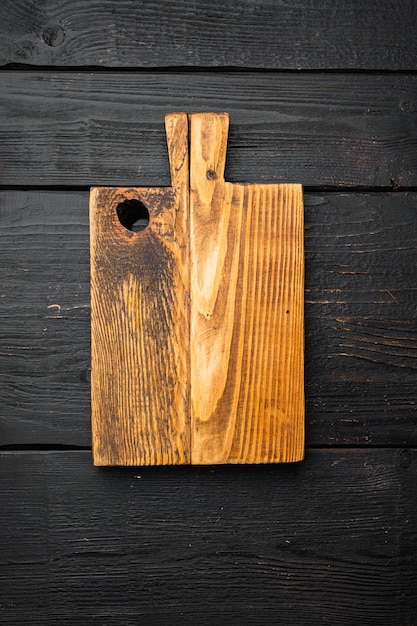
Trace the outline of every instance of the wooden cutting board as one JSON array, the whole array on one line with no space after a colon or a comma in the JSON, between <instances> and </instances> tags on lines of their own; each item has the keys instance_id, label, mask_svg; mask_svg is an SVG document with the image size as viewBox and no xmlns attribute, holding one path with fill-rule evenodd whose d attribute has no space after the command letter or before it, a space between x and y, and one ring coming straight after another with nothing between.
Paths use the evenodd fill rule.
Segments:
<instances>
[{"instance_id":1,"label":"wooden cutting board","mask_svg":"<svg viewBox=\"0 0 417 626\"><path fill-rule=\"evenodd\" d=\"M304 452L304 266L302 186L295 184L234 184L224 181L229 116L225 113L171 113L165 118L172 186L167 188L92 188L90 198L91 250L92 408L93 461L95 465L121 465L263 463L302 460ZM145 229L135 232L134 222L142 219Z\"/></svg>"}]
</instances>

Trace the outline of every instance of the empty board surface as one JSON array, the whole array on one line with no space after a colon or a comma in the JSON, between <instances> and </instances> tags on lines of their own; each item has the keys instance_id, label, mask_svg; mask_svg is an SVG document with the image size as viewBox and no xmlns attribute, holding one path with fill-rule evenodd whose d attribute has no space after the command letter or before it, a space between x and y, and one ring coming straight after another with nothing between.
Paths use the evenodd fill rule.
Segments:
<instances>
[{"instance_id":1,"label":"empty board surface","mask_svg":"<svg viewBox=\"0 0 417 626\"><path fill-rule=\"evenodd\" d=\"M92 386L93 457L96 465L259 463L301 460L304 452L304 392L303 371L304 333L304 267L302 186L292 184L231 184L224 180L229 115L222 113L173 114L165 117L172 186L167 188L93 188L90 199L91 245ZM138 233L130 229L140 211L149 213L149 224Z\"/></svg>"}]
</instances>

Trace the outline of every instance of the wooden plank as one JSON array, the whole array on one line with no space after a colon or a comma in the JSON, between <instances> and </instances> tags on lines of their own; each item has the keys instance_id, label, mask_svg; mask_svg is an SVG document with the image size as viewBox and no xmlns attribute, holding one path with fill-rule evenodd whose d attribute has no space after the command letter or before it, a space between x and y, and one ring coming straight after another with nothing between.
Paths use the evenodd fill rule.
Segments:
<instances>
[{"instance_id":1,"label":"wooden plank","mask_svg":"<svg viewBox=\"0 0 417 626\"><path fill-rule=\"evenodd\" d=\"M190 115L191 348L191 431L193 463L258 463L302 460L304 452L304 266L302 189L300 185L248 185L225 182L224 177L229 119L227 114L202 113Z\"/></svg>"},{"instance_id":2,"label":"wooden plank","mask_svg":"<svg viewBox=\"0 0 417 626\"><path fill-rule=\"evenodd\" d=\"M0 443L30 445L36 443L90 446L91 441L89 420L90 412L90 338L88 194L63 194L48 192L0 192L0 361L0 404Z\"/></svg>"},{"instance_id":3,"label":"wooden plank","mask_svg":"<svg viewBox=\"0 0 417 626\"><path fill-rule=\"evenodd\" d=\"M0 147L0 184L36 186L60 185L157 186L170 184L163 117L171 110L205 111L227 110L233 122L230 131L226 179L231 182L299 183L310 186L357 186L392 188L417 185L417 158L416 75L348 75L331 74L197 73L141 73L7 72L0 73L0 129L2 136Z\"/></svg>"},{"instance_id":4,"label":"wooden plank","mask_svg":"<svg viewBox=\"0 0 417 626\"><path fill-rule=\"evenodd\" d=\"M167 117L167 137L173 175L172 188L94 188L90 196L91 255L91 331L92 368L91 373L93 457L94 465L149 465L190 463L189 352L189 298L188 179L188 117L184 112ZM135 206L149 211L149 225L140 232L132 232L130 222L136 221Z\"/></svg>"},{"instance_id":5,"label":"wooden plank","mask_svg":"<svg viewBox=\"0 0 417 626\"><path fill-rule=\"evenodd\" d=\"M277 614L285 625L336 623L348 626L359 623L380 626L413 626L417 607L416 552L416 486L417 454L415 450L381 449L309 450L304 463L286 465L146 468L121 468L109 471L92 467L89 452L0 455L0 542L0 591L3 621L8 624L68 624L74 621L75 603L77 619L85 625L117 622L133 626L139 622L170 626L177 623L211 625L219 622L265 626L277 623Z\"/></svg>"},{"instance_id":6,"label":"wooden plank","mask_svg":"<svg viewBox=\"0 0 417 626\"><path fill-rule=\"evenodd\" d=\"M417 245L417 193L305 193L306 312L306 445L417 445L415 384L416 360L415 302L416 298L415 264ZM90 387L89 378L90 348L88 192L0 191L0 445L90 445Z\"/></svg>"},{"instance_id":7,"label":"wooden plank","mask_svg":"<svg viewBox=\"0 0 417 626\"><path fill-rule=\"evenodd\" d=\"M235 0L231 11L219 0L197 0L191 4L176 0L164 0L160 2L126 0L121 4L115 0L93 1L79 0L75 3L64 3L54 0L22 6L11 0L3 0L0 11L1 32L0 64L12 63L55 66L146 67L174 67L178 66L292 69L368 69L416 70L417 51L414 32L417 16L413 0L398 0L394 2L361 0L355 3L327 0L317 3L301 0L295 3L246 0Z\"/></svg>"}]
</instances>

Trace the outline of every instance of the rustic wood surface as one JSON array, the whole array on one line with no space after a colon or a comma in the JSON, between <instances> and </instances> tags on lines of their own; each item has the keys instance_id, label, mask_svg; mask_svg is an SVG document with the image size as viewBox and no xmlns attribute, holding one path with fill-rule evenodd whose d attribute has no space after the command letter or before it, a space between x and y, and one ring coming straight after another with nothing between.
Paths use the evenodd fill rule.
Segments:
<instances>
[{"instance_id":1,"label":"rustic wood surface","mask_svg":"<svg viewBox=\"0 0 417 626\"><path fill-rule=\"evenodd\" d=\"M417 194L413 192L393 193L305 193L306 312L306 445L417 445L415 382L416 370L416 332L414 320L416 291L415 272L417 249ZM90 446L90 336L88 192L0 191L1 340L0 349L0 403L1 437L3 445Z\"/></svg>"},{"instance_id":2,"label":"rustic wood surface","mask_svg":"<svg viewBox=\"0 0 417 626\"><path fill-rule=\"evenodd\" d=\"M395 189L417 185L417 76L408 74L264 73L147 73L3 71L0 75L0 96L2 139L0 144L1 184L9 186L89 186L96 185L121 186L168 186L170 182L163 117L168 111L227 111L233 121L230 131L225 177L230 182L300 183L313 187L356 187Z\"/></svg>"},{"instance_id":3,"label":"rustic wood surface","mask_svg":"<svg viewBox=\"0 0 417 626\"><path fill-rule=\"evenodd\" d=\"M224 180L229 121L228 114L199 113L190 116L190 251L191 283L190 360L192 462L196 464L223 463L258 463L302 460L304 453L304 239L302 190L300 185L233 184Z\"/></svg>"},{"instance_id":4,"label":"rustic wood surface","mask_svg":"<svg viewBox=\"0 0 417 626\"><path fill-rule=\"evenodd\" d=\"M3 0L0 9L3 36L0 40L0 64L15 63L24 65L122 67L224 67L286 69L348 69L415 70L417 55L414 27L417 19L415 3L411 0L361 0L351 3L340 0L281 2L277 3L266 0L234 0L232 11L220 0L196 0L190 4L179 0L164 0L159 2L126 0L122 3L112 0L65 2L54 0L27 3Z\"/></svg>"},{"instance_id":5,"label":"rustic wood surface","mask_svg":"<svg viewBox=\"0 0 417 626\"><path fill-rule=\"evenodd\" d=\"M172 188L94 188L90 195L91 279L92 420L93 456L95 465L135 465L191 463L189 386L189 293L188 120L185 114L170 115L167 121L167 138L174 178ZM134 232L119 221L117 209L132 201L139 202L149 211L149 225L141 232Z\"/></svg>"},{"instance_id":6,"label":"rustic wood surface","mask_svg":"<svg viewBox=\"0 0 417 626\"><path fill-rule=\"evenodd\" d=\"M298 1L238 0L231 12L218 2L79 1L5 2L0 5L0 445L7 449L0 457L0 623L47 626L57 624L116 625L277 624L277 615L287 626L337 625L416 626L416 535L416 296L417 221L416 4L413 0ZM300 183L305 185L306 310L306 459L301 463L285 465L107 469L91 467L88 190L92 186L168 186L170 181L163 115L175 111L229 111L232 119L225 176L229 182Z\"/></svg>"},{"instance_id":7,"label":"rustic wood surface","mask_svg":"<svg viewBox=\"0 0 417 626\"><path fill-rule=\"evenodd\" d=\"M277 624L277 617L288 626L304 626L331 623L396 626L414 623L417 597L416 557L416 486L417 452L409 449L348 449L344 450L308 450L304 463L258 466L176 467L160 468L91 468L90 452L40 453L3 453L1 457L0 492L1 506L0 599L4 624L115 624L160 626L231 623L263 626Z\"/></svg>"},{"instance_id":8,"label":"rustic wood surface","mask_svg":"<svg viewBox=\"0 0 417 626\"><path fill-rule=\"evenodd\" d=\"M170 188L93 188L90 194L91 282L92 418L93 459L95 465L140 465L293 462L304 458L304 211L301 185L232 184L224 180L229 120L227 113L170 113L166 122L172 184ZM136 234L130 229L136 216L131 204L140 201L151 217L148 226Z\"/></svg>"}]
</instances>

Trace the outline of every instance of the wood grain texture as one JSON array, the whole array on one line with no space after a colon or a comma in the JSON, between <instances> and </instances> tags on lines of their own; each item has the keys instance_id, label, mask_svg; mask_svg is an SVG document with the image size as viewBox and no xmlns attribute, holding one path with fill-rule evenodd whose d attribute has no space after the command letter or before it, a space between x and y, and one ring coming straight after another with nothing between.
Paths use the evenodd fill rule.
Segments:
<instances>
[{"instance_id":1,"label":"wood grain texture","mask_svg":"<svg viewBox=\"0 0 417 626\"><path fill-rule=\"evenodd\" d=\"M229 120L227 114L202 113L190 115L191 340L191 401L192 463L256 463L302 460L304 450L304 373L303 364L304 342L304 266L302 189L300 185L244 185L225 182L224 175Z\"/></svg>"},{"instance_id":2,"label":"wood grain texture","mask_svg":"<svg viewBox=\"0 0 417 626\"><path fill-rule=\"evenodd\" d=\"M417 440L416 357L417 151L415 2L411 0L293 0L235 0L233 9L217 0L140 0L3 0L0 4L0 384L0 445L30 452L0 454L0 622L6 625L165 626L185 625L288 626L415 626L417 613L416 546L416 452ZM41 449L90 448L88 189L91 185L157 187L170 185L163 114L184 108L189 111L228 110L233 118L225 179L231 182L303 183L305 187L306 307L306 458L302 464L148 468L92 468L90 451L46 453Z\"/></svg>"},{"instance_id":3,"label":"wood grain texture","mask_svg":"<svg viewBox=\"0 0 417 626\"><path fill-rule=\"evenodd\" d=\"M306 445L417 445L415 382L416 371L415 262L417 251L417 194L409 192L399 193L305 193L306 314ZM90 446L90 332L88 192L32 191L0 191L0 436L0 446Z\"/></svg>"},{"instance_id":4,"label":"wood grain texture","mask_svg":"<svg viewBox=\"0 0 417 626\"><path fill-rule=\"evenodd\" d=\"M88 194L22 191L0 191L0 198L0 386L0 442L4 445L20 445L31 446L35 444L85 446L91 446L90 418L90 340L89 249Z\"/></svg>"},{"instance_id":5,"label":"wood grain texture","mask_svg":"<svg viewBox=\"0 0 417 626\"><path fill-rule=\"evenodd\" d=\"M416 553L416 450L348 449L340 450L309 450L302 464L193 467L93 469L89 452L41 453L3 453L0 457L0 596L4 624L74 624L74 617L84 625L119 624L135 626L139 623L169 626L176 624L211 626L218 623L276 626L278 617L287 626L334 624L378 626L414 626L417 606Z\"/></svg>"},{"instance_id":6,"label":"wood grain texture","mask_svg":"<svg viewBox=\"0 0 417 626\"><path fill-rule=\"evenodd\" d=\"M90 210L91 238L91 280L92 368L91 372L93 456L94 465L137 465L186 463L190 461L189 426L189 315L188 212L188 123L186 113L167 118L167 136L173 174L173 187L164 189L146 188L127 189L119 188L96 188L91 191ZM150 210L149 226L137 234L120 224L116 209L119 204L134 199L139 200Z\"/></svg>"},{"instance_id":7,"label":"wood grain texture","mask_svg":"<svg viewBox=\"0 0 417 626\"><path fill-rule=\"evenodd\" d=\"M317 3L304 0L277 3L266 0L235 0L232 12L219 0L196 0L192 3L185 3L180 0L164 0L159 2L126 0L122 3L112 0L80 0L65 3L54 0L39 2L20 2L5 0L0 4L0 22L3 26L3 36L0 41L0 63L55 66L140 67L228 67L282 69L363 69L415 70L417 54L414 29L417 17L413 0L398 0L394 3L383 0L359 0L353 4L342 0L327 0Z\"/></svg>"},{"instance_id":8,"label":"wood grain texture","mask_svg":"<svg viewBox=\"0 0 417 626\"><path fill-rule=\"evenodd\" d=\"M300 185L234 185L224 181L228 126L228 114L206 113L189 115L182 113L168 115L166 124L173 188L161 189L93 188L90 201L91 245L92 396L93 457L95 465L115 465L245 463L300 461L304 453L304 309L304 266L302 189ZM116 208L135 197L151 207L149 227L136 235L120 224Z\"/></svg>"},{"instance_id":9,"label":"wood grain texture","mask_svg":"<svg viewBox=\"0 0 417 626\"><path fill-rule=\"evenodd\" d=\"M0 73L0 164L0 185L53 186L161 186L170 184L163 114L175 110L204 111L227 110L233 120L229 141L226 180L232 182L299 183L312 187L341 186L391 189L417 185L417 120L416 111L417 75L384 75L291 73L131 73L24 72L4 71Z\"/></svg>"}]
</instances>

